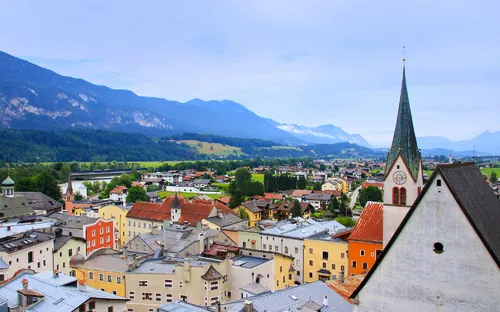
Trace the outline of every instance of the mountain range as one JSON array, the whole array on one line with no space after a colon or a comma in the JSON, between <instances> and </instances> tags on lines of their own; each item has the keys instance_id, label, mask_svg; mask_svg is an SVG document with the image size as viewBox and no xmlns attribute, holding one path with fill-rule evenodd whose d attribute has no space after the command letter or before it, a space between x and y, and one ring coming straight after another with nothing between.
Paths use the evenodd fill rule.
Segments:
<instances>
[{"instance_id":1,"label":"mountain range","mask_svg":"<svg viewBox=\"0 0 500 312\"><path fill-rule=\"evenodd\" d=\"M369 143L360 134L350 134L340 128L330 124L313 127L291 124L283 124L271 119L259 116L242 105L231 100L209 101L194 99L184 103L159 98L139 96L129 90L117 90L94 84L81 79L62 76L52 71L0 51L0 122L2 128L17 129L60 130L71 128L87 128L126 132L136 132L152 136L167 136L186 132L212 134L232 137L265 139L287 145L328 144L343 142L369 147ZM459 151L475 150L487 153L500 154L500 132L492 133L487 131L473 139L454 143L444 137L424 137L418 138L420 149L431 149L438 148Z\"/></svg>"},{"instance_id":2,"label":"mountain range","mask_svg":"<svg viewBox=\"0 0 500 312\"><path fill-rule=\"evenodd\" d=\"M214 101L206 101L194 99L184 103L158 98L139 96L128 90L116 90L103 86L95 85L81 79L62 76L54 72L0 51L0 102L1 124L3 128L26 129L55 130L81 127L116 131L137 132L149 135L159 136L176 134L186 132L195 132L246 138L260 138L291 145L300 145L311 143L363 142L363 145L368 146L365 140L357 136L352 140L349 134L332 125L323 126L327 132L336 128L339 136L332 132L323 134L316 130L310 131L319 137L324 136L319 140L314 140L315 136L302 135L278 123L274 124L267 119L257 115L240 104L230 100Z\"/></svg>"}]
</instances>

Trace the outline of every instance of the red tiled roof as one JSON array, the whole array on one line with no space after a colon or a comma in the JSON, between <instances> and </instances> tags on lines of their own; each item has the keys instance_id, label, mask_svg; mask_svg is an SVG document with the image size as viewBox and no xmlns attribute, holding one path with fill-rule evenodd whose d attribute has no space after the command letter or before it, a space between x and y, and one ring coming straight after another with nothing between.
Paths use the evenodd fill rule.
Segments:
<instances>
[{"instance_id":1,"label":"red tiled roof","mask_svg":"<svg viewBox=\"0 0 500 312\"><path fill-rule=\"evenodd\" d=\"M365 278L366 274L359 274L361 275L348 276L344 278L344 282L340 283L339 279L327 281L326 283L328 287L329 287L336 292L347 301L352 302L350 297L356 288L360 285L364 278Z\"/></svg>"},{"instance_id":2,"label":"red tiled roof","mask_svg":"<svg viewBox=\"0 0 500 312\"><path fill-rule=\"evenodd\" d=\"M210 248L209 250L203 252L205 253L202 254L207 255L216 256L218 251L235 252L235 253L239 251L240 248L238 246L234 246L218 244L213 244Z\"/></svg>"},{"instance_id":3,"label":"red tiled roof","mask_svg":"<svg viewBox=\"0 0 500 312\"><path fill-rule=\"evenodd\" d=\"M170 209L167 211L162 210L161 204L154 203L140 202L136 202L132 207L127 214L127 218L135 218L144 220L161 221L166 219L170 221Z\"/></svg>"},{"instance_id":4,"label":"red tiled roof","mask_svg":"<svg viewBox=\"0 0 500 312\"><path fill-rule=\"evenodd\" d=\"M374 186L378 188L383 189L384 185L382 182L363 182L362 187L364 189L369 187L370 186Z\"/></svg>"},{"instance_id":5,"label":"red tiled roof","mask_svg":"<svg viewBox=\"0 0 500 312\"><path fill-rule=\"evenodd\" d=\"M133 186L137 186L142 187L145 185L143 184L142 183L137 181L133 181L131 185Z\"/></svg>"},{"instance_id":6,"label":"red tiled roof","mask_svg":"<svg viewBox=\"0 0 500 312\"><path fill-rule=\"evenodd\" d=\"M228 204L230 200L230 196L225 196L221 197L217 199L216 198L216 202L220 202L227 205Z\"/></svg>"},{"instance_id":7,"label":"red tiled roof","mask_svg":"<svg viewBox=\"0 0 500 312\"><path fill-rule=\"evenodd\" d=\"M281 194L269 193L265 193L264 196L265 199L268 200L281 200L283 199L283 195Z\"/></svg>"},{"instance_id":8,"label":"red tiled roof","mask_svg":"<svg viewBox=\"0 0 500 312\"><path fill-rule=\"evenodd\" d=\"M119 186L115 187L112 191L111 189L110 194L120 194L125 190L127 190L127 187L123 186Z\"/></svg>"},{"instance_id":9,"label":"red tiled roof","mask_svg":"<svg viewBox=\"0 0 500 312\"><path fill-rule=\"evenodd\" d=\"M366 242L383 243L383 203L375 202L367 202L363 211L350 236L349 235L349 240L363 241Z\"/></svg>"},{"instance_id":10,"label":"red tiled roof","mask_svg":"<svg viewBox=\"0 0 500 312\"><path fill-rule=\"evenodd\" d=\"M313 192L310 190L294 190L291 195L293 197L299 197L310 194L311 193Z\"/></svg>"}]
</instances>

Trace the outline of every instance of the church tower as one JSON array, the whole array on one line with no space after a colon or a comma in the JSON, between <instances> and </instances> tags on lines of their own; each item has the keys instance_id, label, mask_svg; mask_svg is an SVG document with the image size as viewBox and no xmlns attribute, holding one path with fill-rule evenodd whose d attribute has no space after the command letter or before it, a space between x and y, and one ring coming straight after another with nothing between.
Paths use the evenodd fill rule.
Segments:
<instances>
[{"instance_id":1,"label":"church tower","mask_svg":"<svg viewBox=\"0 0 500 312\"><path fill-rule=\"evenodd\" d=\"M8 176L2 183L2 195L6 197L14 197L15 182Z\"/></svg>"},{"instance_id":2,"label":"church tower","mask_svg":"<svg viewBox=\"0 0 500 312\"><path fill-rule=\"evenodd\" d=\"M403 74L398 114L392 144L387 156L385 171L384 187L383 238L383 243L385 247L411 206L415 201L419 194L423 185L423 176L421 155L417 145L413 124L406 82L405 69L405 65L403 65Z\"/></svg>"},{"instance_id":3,"label":"church tower","mask_svg":"<svg viewBox=\"0 0 500 312\"><path fill-rule=\"evenodd\" d=\"M181 216L181 207L177 194L177 192L174 196L171 207L171 221L173 222L177 222L180 220Z\"/></svg>"},{"instance_id":4,"label":"church tower","mask_svg":"<svg viewBox=\"0 0 500 312\"><path fill-rule=\"evenodd\" d=\"M65 196L65 200L66 202L70 202L74 201L74 191L72 185L71 178L71 174L68 178L68 183L67 190Z\"/></svg>"}]
</instances>

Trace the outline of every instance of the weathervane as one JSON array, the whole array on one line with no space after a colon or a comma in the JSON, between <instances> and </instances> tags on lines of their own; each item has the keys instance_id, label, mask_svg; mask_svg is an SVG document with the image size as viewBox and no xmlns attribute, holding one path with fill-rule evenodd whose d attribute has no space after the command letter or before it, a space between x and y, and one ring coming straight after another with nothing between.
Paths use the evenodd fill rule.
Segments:
<instances>
[{"instance_id":1,"label":"weathervane","mask_svg":"<svg viewBox=\"0 0 500 312\"><path fill-rule=\"evenodd\" d=\"M401 53L403 57L402 59L404 63L406 60L406 52L407 54L406 49L406 48L407 47L403 46L403 51Z\"/></svg>"}]
</instances>

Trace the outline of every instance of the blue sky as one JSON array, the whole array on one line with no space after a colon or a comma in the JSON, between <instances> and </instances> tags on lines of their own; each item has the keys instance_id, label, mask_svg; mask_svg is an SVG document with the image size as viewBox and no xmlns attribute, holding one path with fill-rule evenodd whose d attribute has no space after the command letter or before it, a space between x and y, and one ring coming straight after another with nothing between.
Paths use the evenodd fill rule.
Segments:
<instances>
[{"instance_id":1,"label":"blue sky","mask_svg":"<svg viewBox=\"0 0 500 312\"><path fill-rule=\"evenodd\" d=\"M243 1L87 1L0 1L0 50L24 58L62 74L81 78L115 88L129 89L139 94L183 101L194 98L209 99L230 99L238 102L260 115L285 123L295 123L311 126L332 123L351 133L360 133L375 146L389 146L396 118L401 78L401 51L404 44L407 48L407 80L417 136L444 136L454 140L471 138L486 130L499 131L500 89L500 18L500 1L423 0L417 1L325 1L261 0Z\"/></svg>"}]
</instances>

